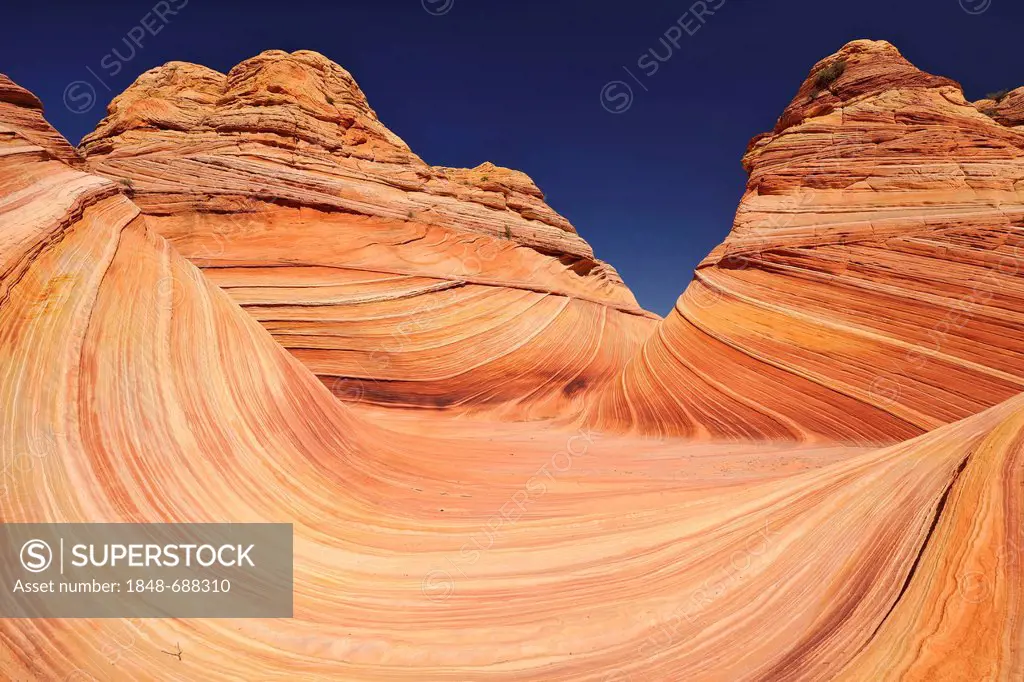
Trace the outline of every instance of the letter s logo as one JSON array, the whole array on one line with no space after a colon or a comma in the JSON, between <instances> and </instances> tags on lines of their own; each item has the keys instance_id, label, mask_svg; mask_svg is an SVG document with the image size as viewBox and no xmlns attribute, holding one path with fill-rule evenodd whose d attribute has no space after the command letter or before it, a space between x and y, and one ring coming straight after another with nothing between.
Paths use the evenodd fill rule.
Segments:
<instances>
[{"instance_id":1,"label":"letter s logo","mask_svg":"<svg viewBox=\"0 0 1024 682\"><path fill-rule=\"evenodd\" d=\"M39 573L46 570L52 562L52 550L46 542L37 539L33 539L25 543L22 548L20 554L21 563L26 570L33 573Z\"/></svg>"}]
</instances>

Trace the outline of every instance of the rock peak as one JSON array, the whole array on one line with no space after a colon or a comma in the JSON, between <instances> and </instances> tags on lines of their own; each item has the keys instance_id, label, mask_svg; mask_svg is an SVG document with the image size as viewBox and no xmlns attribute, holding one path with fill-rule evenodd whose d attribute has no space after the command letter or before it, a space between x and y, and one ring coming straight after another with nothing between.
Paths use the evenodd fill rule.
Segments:
<instances>
[{"instance_id":1,"label":"rock peak","mask_svg":"<svg viewBox=\"0 0 1024 682\"><path fill-rule=\"evenodd\" d=\"M173 61L147 71L109 104L107 117L82 142L79 149L92 160L137 157L167 152L188 158L197 153L205 163L216 155L223 163L245 154L273 161L275 182L287 176L290 180L272 192L269 185L260 183L230 192L215 185L208 189L218 196L218 210L233 210L237 206L225 196L257 196L275 201L339 208L338 197L323 195L324 173L360 178L372 176L395 190L456 198L491 210L484 219L464 210L453 217L444 209L420 215L419 221L441 220L474 231L481 230L550 251L569 252L575 257L592 259L592 249L577 237L571 244L561 244L565 234L576 235L571 223L544 203L544 195L527 174L486 162L472 169L429 166L381 122L351 73L322 54L309 50L290 52L275 49L262 52L237 64L226 74L193 63ZM378 206L364 195L356 206L343 202L345 211L376 214L379 209L389 216L407 219L423 210L424 206ZM135 176L137 202L146 205L153 197L147 180ZM299 176L316 184L315 196L294 192ZM104 166L102 171L121 178L125 169ZM512 224L494 220L500 216L512 220ZM554 227L554 242L545 232Z\"/></svg>"},{"instance_id":2,"label":"rock peak","mask_svg":"<svg viewBox=\"0 0 1024 682\"><path fill-rule=\"evenodd\" d=\"M334 61L315 51L301 50L291 53L280 50L267 50L236 65L227 74L226 99L242 101L258 105L294 104L312 111L334 108L377 120L376 114L370 107L364 94L350 73Z\"/></svg>"},{"instance_id":3,"label":"rock peak","mask_svg":"<svg viewBox=\"0 0 1024 682\"><path fill-rule=\"evenodd\" d=\"M1024 126L1024 87L1020 87L1003 93L995 94L996 99L986 98L973 103L978 110L987 115L1000 124L1011 127Z\"/></svg>"},{"instance_id":4,"label":"rock peak","mask_svg":"<svg viewBox=\"0 0 1024 682\"><path fill-rule=\"evenodd\" d=\"M888 41L884 40L864 39L855 39L847 43L834 54L837 55L843 55L857 53L883 53L899 57L903 57L898 48Z\"/></svg>"},{"instance_id":5,"label":"rock peak","mask_svg":"<svg viewBox=\"0 0 1024 682\"><path fill-rule=\"evenodd\" d=\"M941 88L952 88L962 94L959 84L950 79L929 74L919 69L906 59L895 46L884 40L857 39L846 44L841 49L817 62L801 85L795 97L784 111L773 132L778 133L809 118L826 114L853 100L895 89L907 90Z\"/></svg>"},{"instance_id":6,"label":"rock peak","mask_svg":"<svg viewBox=\"0 0 1024 682\"><path fill-rule=\"evenodd\" d=\"M366 247L398 234L392 249L376 248L374 265L410 276L431 276L444 283L463 277L535 292L541 290L613 306L633 316L646 316L612 267L597 260L591 248L566 218L546 204L542 192L527 174L487 162L472 168L435 167L427 164L381 122L350 72L321 54L311 51L268 50L243 61L224 74L195 64L172 62L144 73L108 106L108 115L80 145L93 172L130 185L133 201L150 217L160 216L190 238L221 234L220 216L244 215L243 221L289 222L298 226L285 237L289 259L309 248L307 262L350 265ZM427 234L459 251L424 259L414 251ZM482 259L474 254L482 248L508 255L514 264L503 270L488 250ZM312 222L294 210L300 207L321 216ZM341 250L339 232L345 232L348 246Z\"/></svg>"},{"instance_id":7,"label":"rock peak","mask_svg":"<svg viewBox=\"0 0 1024 682\"><path fill-rule=\"evenodd\" d=\"M82 161L76 151L43 117L43 105L36 95L18 85L4 74L0 73L0 121L4 121L0 128L0 145L4 144L8 136L16 137L38 147L51 157L61 160L70 165L77 166Z\"/></svg>"},{"instance_id":8,"label":"rock peak","mask_svg":"<svg viewBox=\"0 0 1024 682\"><path fill-rule=\"evenodd\" d=\"M94 131L82 139L82 148L87 153L110 149L114 138L129 132L147 130L209 131L293 138L333 151L357 143L372 142L378 153L405 161L414 158L405 142L384 126L368 103L365 95L349 72L320 53L304 50L289 53L281 50L267 50L238 64L225 75L207 67L185 62L173 61L145 72L130 86L110 103L107 115Z\"/></svg>"},{"instance_id":9,"label":"rock peak","mask_svg":"<svg viewBox=\"0 0 1024 682\"><path fill-rule=\"evenodd\" d=\"M42 110L42 104L38 98L32 93L18 85L5 75L0 73L0 103L7 103L26 108Z\"/></svg>"}]
</instances>

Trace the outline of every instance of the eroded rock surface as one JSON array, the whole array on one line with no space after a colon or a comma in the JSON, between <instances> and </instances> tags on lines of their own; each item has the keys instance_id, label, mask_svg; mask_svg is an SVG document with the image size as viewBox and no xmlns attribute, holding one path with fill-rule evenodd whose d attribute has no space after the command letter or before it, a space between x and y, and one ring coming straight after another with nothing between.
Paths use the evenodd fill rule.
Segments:
<instances>
[{"instance_id":1,"label":"eroded rock surface","mask_svg":"<svg viewBox=\"0 0 1024 682\"><path fill-rule=\"evenodd\" d=\"M581 391L611 379L658 319L640 308L613 268L597 259L569 222L545 203L541 191L526 174L486 163L472 169L433 167L423 161L381 123L349 73L318 53L269 51L239 64L226 76L193 64L171 63L145 73L109 106L109 115L80 146L93 171L124 183L150 223L255 317L338 394L389 405L493 407L528 397L523 414L554 417L579 402Z\"/></svg>"},{"instance_id":2,"label":"eroded rock surface","mask_svg":"<svg viewBox=\"0 0 1024 682\"><path fill-rule=\"evenodd\" d=\"M291 264L277 239L309 258L323 223L363 234L364 252L325 247L331 272L360 257L347 283L372 307L356 327L364 336L392 323L378 306L441 276L369 277L374 261L436 268L450 240L478 231L436 224L418 251L404 251L379 215L335 216L338 211L253 198L240 187L206 195L219 209L203 211L183 168L219 167L166 149L155 158L110 150L89 164L132 170L131 183L94 174L43 119L37 99L0 76L0 517L5 522L291 522L295 530L295 618L267 620L0 619L0 677L16 680L193 679L514 680L1014 680L1022 678L1024 398L1020 391L1020 275L1014 270L1020 225L1018 132L957 99L955 87L910 72L906 91L870 58L900 64L887 44L856 43L841 52L879 76L882 92L872 91L853 62L833 84L840 103L756 141L746 159L752 176L731 236L705 260L670 318L648 319L582 273L548 269L545 281L565 288L509 315L536 324L542 300L559 299L576 321L559 330L565 344L535 353L533 392L569 385L556 400L507 399L500 409L468 419L453 410L354 410L327 389L243 297L260 295L293 312L306 307L300 294L327 276L312 266ZM553 255L519 243L484 268L502 283L463 283L480 301L453 300L503 330L486 298L541 292L511 285L528 254ZM473 316L405 312L443 347ZM218 213L247 215L216 254L181 256L172 244L218 246ZM264 272L239 292L217 259L239 269L291 268L284 287ZM239 167L260 166L285 147L236 140ZM202 71L175 106L186 109L221 89L217 75ZM524 178L488 169L450 172L452 183L475 186L494 174L528 195ZM585 386L560 370L584 359L601 380ZM834 141L843 164L821 157L824 139ZM900 439L922 434L879 449L848 442ZM412 374L444 357L439 353L401 370ZM562 420L523 421L561 409ZM477 391L504 391L494 376ZM382 132L374 144L402 149ZM842 77L859 84L845 100ZM602 428L569 426L587 416ZM313 90L296 86L290 97L301 100ZM442 399L448 384L430 379ZM182 174L160 185L161 172Z\"/></svg>"},{"instance_id":3,"label":"eroded rock surface","mask_svg":"<svg viewBox=\"0 0 1024 682\"><path fill-rule=\"evenodd\" d=\"M750 175L731 233L698 267L693 282L596 410L595 423L608 426L625 422L642 429L697 436L820 438L868 442L907 438L970 415L1022 392L1024 381L1024 135L977 111L954 82L919 72L885 41L855 41L816 65L773 131L753 139L743 162ZM818 75L830 69L839 76L824 89Z\"/></svg>"}]
</instances>

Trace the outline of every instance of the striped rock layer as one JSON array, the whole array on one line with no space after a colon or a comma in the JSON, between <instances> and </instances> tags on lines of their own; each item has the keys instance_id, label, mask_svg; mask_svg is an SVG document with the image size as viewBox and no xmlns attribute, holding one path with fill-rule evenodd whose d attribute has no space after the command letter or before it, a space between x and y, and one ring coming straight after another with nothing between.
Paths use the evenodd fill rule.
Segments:
<instances>
[{"instance_id":1,"label":"striped rock layer","mask_svg":"<svg viewBox=\"0 0 1024 682\"><path fill-rule=\"evenodd\" d=\"M699 265L692 283L594 410L596 424L608 428L624 424L655 432L693 436L820 438L868 442L906 439L975 413L1024 391L1024 130L1004 125L968 103L956 83L920 72L886 42L856 41L816 65L773 131L754 138L743 161L750 177L730 235Z\"/></svg>"},{"instance_id":2,"label":"striped rock layer","mask_svg":"<svg viewBox=\"0 0 1024 682\"><path fill-rule=\"evenodd\" d=\"M936 376L921 406L903 388L883 411L864 398L842 416L824 397L790 419L801 434L849 433L888 439L898 409L943 415L928 432L884 447L783 442L767 429L736 444L669 435L659 441L624 433L508 419L457 419L446 411L353 411L205 271L194 266L152 225L164 219L130 200L135 188L91 172L44 121L37 100L5 78L0 83L0 521L289 522L295 527L295 618L275 620L0 620L0 677L15 680L220 680L257 679L411 680L1016 680L1024 676L1024 508L1024 395L972 394L949 376ZM796 371L820 336L836 335L819 362L822 376L860 380L847 345L858 325L843 318L827 330L793 327L794 319L814 325L814 274L791 251L822 259L827 245L799 225L774 227L785 246L744 251L761 237L742 209L732 236L704 264L677 307L601 392L588 388L581 403L611 425L682 431L685 424L703 424L708 435L750 428L736 404L785 415L783 401L814 385L854 400L858 395ZM903 271L919 290L875 311L893 327L860 339L881 348L934 302L961 272L1006 247L975 238L937 245L906 232L826 273L853 292L857 268L885 272L920 254L945 254L940 264ZM1012 275L980 306L1007 311L981 334L976 317L948 332L946 354L978 354L952 368L980 373L1012 355ZM701 395L684 383L635 390L646 374L663 382L704 354L719 361ZM739 345L740 319L791 354L777 358ZM788 381L743 384L745 367L756 361ZM744 202L765 212L785 194L748 194ZM674 335L702 323L707 344L696 347ZM755 298L770 276L781 300L773 306ZM675 400L643 420L643 408L662 393ZM697 418L694 406L717 400L723 407ZM852 211L831 194L830 216ZM928 213L909 191L910 213ZM1013 169L1010 153L992 168ZM966 199L967 215L987 213ZM861 287L885 293L885 281ZM949 221L959 205L943 204Z\"/></svg>"},{"instance_id":3,"label":"striped rock layer","mask_svg":"<svg viewBox=\"0 0 1024 682\"><path fill-rule=\"evenodd\" d=\"M572 411L582 389L611 379L651 330L658 317L642 310L612 267L599 261L568 221L545 204L541 192L526 174L486 163L471 170L428 166L381 123L349 73L318 53L269 51L235 66L227 76L196 65L174 62L147 72L110 104L108 115L80 146L94 172L119 180L156 228L339 395L385 405L490 407L523 401L519 414L552 417Z\"/></svg>"},{"instance_id":4,"label":"striped rock layer","mask_svg":"<svg viewBox=\"0 0 1024 682\"><path fill-rule=\"evenodd\" d=\"M178 62L147 72L111 104L108 116L81 146L92 171L119 180L153 225L341 397L371 404L492 410L517 419L553 418L587 423L606 430L710 439L896 442L977 412L1013 395L1021 389L1020 281L1024 136L1008 122L1017 91L1001 99L1002 114L965 101L957 83L919 71L886 42L856 41L816 65L773 131L754 138L743 163L751 175L730 236L700 266L690 287L664 322L641 310L612 268L598 260L568 222L544 204L539 189L523 174L487 164L471 171L427 166L381 124L347 71L314 52L266 52L223 74Z\"/></svg>"}]
</instances>

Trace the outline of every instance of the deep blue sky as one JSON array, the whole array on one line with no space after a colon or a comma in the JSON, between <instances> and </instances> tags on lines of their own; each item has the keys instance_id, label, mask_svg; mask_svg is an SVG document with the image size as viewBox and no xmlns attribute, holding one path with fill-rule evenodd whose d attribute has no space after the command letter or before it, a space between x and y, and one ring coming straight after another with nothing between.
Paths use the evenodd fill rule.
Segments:
<instances>
[{"instance_id":1,"label":"deep blue sky","mask_svg":"<svg viewBox=\"0 0 1024 682\"><path fill-rule=\"evenodd\" d=\"M727 0L702 26L690 16L678 50L649 78L636 62L651 47L667 54L658 39L690 8L693 0L571 1L419 0L292 0L262 1L166 0L180 11L163 24L151 14L143 45L116 76L100 62L116 48L129 57L123 39L156 4L153 0L81 2L26 2L5 6L0 70L42 98L50 121L75 144L101 118L106 102L144 70L171 60L193 61L222 71L265 49L313 49L351 70L382 120L430 164L471 167L488 160L527 172L603 258L616 266L643 306L664 315L690 280L694 265L727 234L746 179L739 162L750 137L771 127L814 62L856 38L888 39L922 69L959 80L972 100L989 91L1024 84L1024 3L1019 0ZM67 85L81 79L95 86L100 103L85 113L72 113L62 102ZM635 97L626 112L612 115L601 106L604 84L620 79L630 83ZM618 86L608 92L610 106L623 105L622 88ZM112 93L96 81L89 69L105 80ZM646 91L623 70L624 65L643 83ZM724 0L705 0L713 8Z\"/></svg>"}]
</instances>

